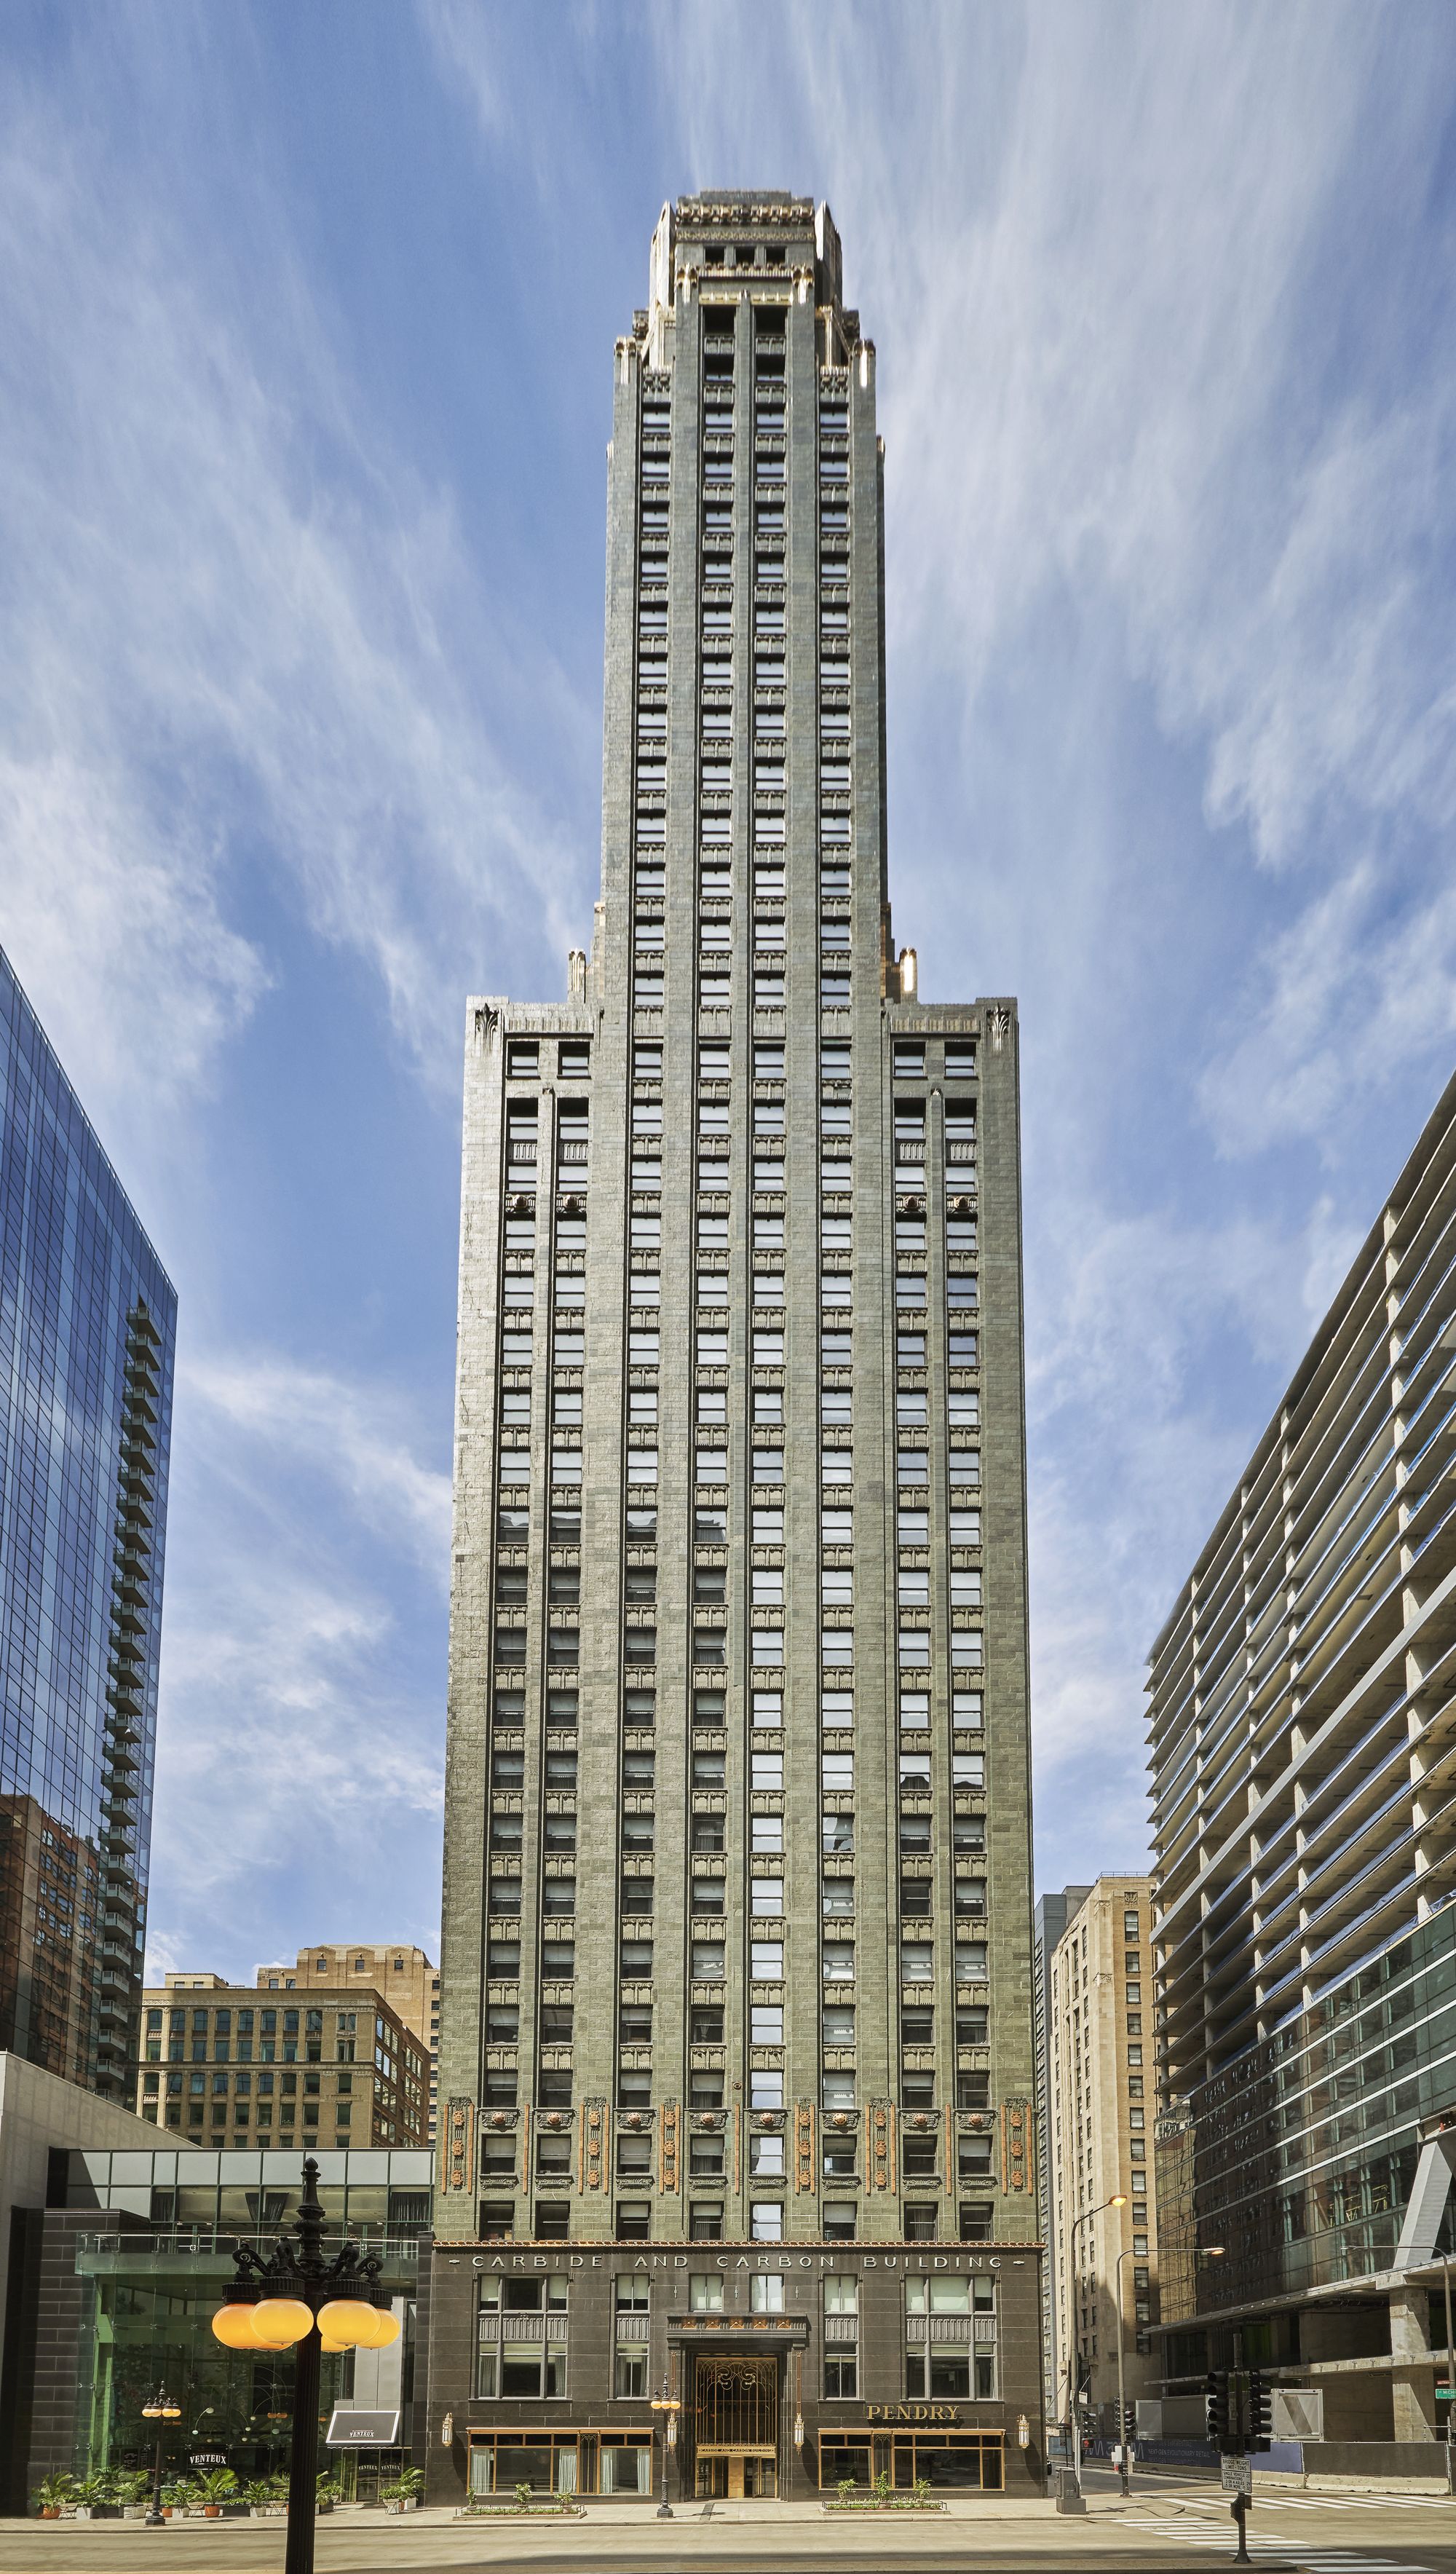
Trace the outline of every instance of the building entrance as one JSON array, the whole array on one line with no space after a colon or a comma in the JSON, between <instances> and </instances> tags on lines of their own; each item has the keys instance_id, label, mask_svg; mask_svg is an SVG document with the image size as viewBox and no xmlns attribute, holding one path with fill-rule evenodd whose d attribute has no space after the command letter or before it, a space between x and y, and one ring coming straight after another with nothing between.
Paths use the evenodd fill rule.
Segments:
<instances>
[{"instance_id":1,"label":"building entrance","mask_svg":"<svg viewBox=\"0 0 1456 2574\"><path fill-rule=\"evenodd\" d=\"M729 2358L695 2354L692 2417L696 2495L706 2498L774 2497L778 2489L779 2363L777 2357Z\"/></svg>"}]
</instances>

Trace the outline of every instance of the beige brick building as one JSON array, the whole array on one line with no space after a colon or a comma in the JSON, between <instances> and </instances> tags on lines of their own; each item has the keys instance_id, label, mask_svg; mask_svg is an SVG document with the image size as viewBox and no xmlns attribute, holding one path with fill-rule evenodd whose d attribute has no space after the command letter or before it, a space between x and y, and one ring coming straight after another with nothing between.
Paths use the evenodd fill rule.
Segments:
<instances>
[{"instance_id":1,"label":"beige brick building","mask_svg":"<svg viewBox=\"0 0 1456 2574\"><path fill-rule=\"evenodd\" d=\"M320 1942L298 1951L295 1963L261 1966L256 1976L260 1987L372 1987L425 2045L430 2054L429 2137L435 2138L440 1996L440 1975L423 1949L411 1945L358 1942Z\"/></svg>"},{"instance_id":2,"label":"beige brick building","mask_svg":"<svg viewBox=\"0 0 1456 2574\"><path fill-rule=\"evenodd\" d=\"M175 1971L143 1993L141 2060L136 2067L135 2105L142 2116L185 2134L189 2141L242 2146L405 2147L427 2143L430 2059L427 2047L398 2011L370 1985L273 1986L266 1967L257 1986L237 1985L209 1972Z\"/></svg>"},{"instance_id":3,"label":"beige brick building","mask_svg":"<svg viewBox=\"0 0 1456 2574\"><path fill-rule=\"evenodd\" d=\"M1050 1957L1045 2120L1058 2381L1046 2394L1058 2418L1066 2417L1074 2356L1087 2372L1083 2402L1095 2425L1111 2432L1115 2421L1119 2321L1127 2401L1153 2393L1162 2373L1153 2358L1149 2330L1155 2318L1155 2207L1149 2187L1153 2106L1151 2027L1150 1879L1119 1875L1098 1879L1073 1913Z\"/></svg>"}]
</instances>

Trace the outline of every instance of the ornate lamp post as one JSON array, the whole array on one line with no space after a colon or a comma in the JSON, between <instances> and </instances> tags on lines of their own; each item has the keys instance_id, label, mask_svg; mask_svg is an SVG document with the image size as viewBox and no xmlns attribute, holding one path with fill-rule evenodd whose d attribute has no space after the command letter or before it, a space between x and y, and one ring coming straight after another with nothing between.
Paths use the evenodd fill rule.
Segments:
<instances>
[{"instance_id":1,"label":"ornate lamp post","mask_svg":"<svg viewBox=\"0 0 1456 2574\"><path fill-rule=\"evenodd\" d=\"M159 2385L157 2391L141 2408L143 2418L156 2421L159 2425L156 2443L151 2507L146 2518L147 2526L165 2526L161 2503L161 2492L165 2433L160 2425L180 2420L182 2408L168 2394L164 2386Z\"/></svg>"},{"instance_id":2,"label":"ornate lamp post","mask_svg":"<svg viewBox=\"0 0 1456 2574\"><path fill-rule=\"evenodd\" d=\"M384 2348L399 2336L401 2322L379 2298L380 2256L349 2242L329 2261L323 2255L324 2212L317 2195L318 2163L308 2156L303 2163L304 2185L292 2242L281 2238L266 2259L251 2246L240 2246L234 2255L236 2274L226 2302L212 2317L213 2334L228 2348L261 2352L296 2350L285 2574L313 2574L321 2354L353 2347Z\"/></svg>"},{"instance_id":3,"label":"ornate lamp post","mask_svg":"<svg viewBox=\"0 0 1456 2574\"><path fill-rule=\"evenodd\" d=\"M668 2391L666 2384L663 2393L650 2399L652 2410L664 2417L663 2440L662 2498L657 2517L674 2517L673 2508L668 2499L668 2468L670 2447L676 2444L676 2420L681 2408L681 2399Z\"/></svg>"}]
</instances>

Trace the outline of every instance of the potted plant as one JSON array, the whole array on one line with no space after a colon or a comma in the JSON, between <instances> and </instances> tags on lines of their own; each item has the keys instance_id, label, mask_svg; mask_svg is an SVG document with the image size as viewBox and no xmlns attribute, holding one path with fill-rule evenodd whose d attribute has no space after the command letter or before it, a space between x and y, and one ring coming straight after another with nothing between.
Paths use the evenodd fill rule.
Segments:
<instances>
[{"instance_id":1,"label":"potted plant","mask_svg":"<svg viewBox=\"0 0 1456 2574\"><path fill-rule=\"evenodd\" d=\"M33 2491L31 2496L32 2506L41 2518L58 2519L64 2509L73 2502L75 2494L75 2481L69 2473L61 2472L45 2476Z\"/></svg>"},{"instance_id":2,"label":"potted plant","mask_svg":"<svg viewBox=\"0 0 1456 2574\"><path fill-rule=\"evenodd\" d=\"M337 2477L329 2471L319 2473L316 2489L316 2512L329 2514L342 2499L342 2487Z\"/></svg>"},{"instance_id":3,"label":"potted plant","mask_svg":"<svg viewBox=\"0 0 1456 2574\"><path fill-rule=\"evenodd\" d=\"M99 2515L108 2498L108 2480L103 2474L93 2471L75 2484L70 2506L76 2518L89 2520Z\"/></svg>"},{"instance_id":4,"label":"potted plant","mask_svg":"<svg viewBox=\"0 0 1456 2574\"><path fill-rule=\"evenodd\" d=\"M145 2517L152 2480L146 2470L118 2470L113 2477L113 2497L120 2508L123 2517L136 2519Z\"/></svg>"},{"instance_id":5,"label":"potted plant","mask_svg":"<svg viewBox=\"0 0 1456 2574\"><path fill-rule=\"evenodd\" d=\"M195 2479L195 2488L204 2516L212 2518L221 2517L223 2502L234 2494L237 2483L236 2475L229 2467L211 2470Z\"/></svg>"},{"instance_id":6,"label":"potted plant","mask_svg":"<svg viewBox=\"0 0 1456 2574\"><path fill-rule=\"evenodd\" d=\"M392 2512L400 2512L417 2507L424 2485L424 2475L420 2469L412 2467L402 2471L399 2475L380 2488L381 2499L386 2509Z\"/></svg>"}]
</instances>

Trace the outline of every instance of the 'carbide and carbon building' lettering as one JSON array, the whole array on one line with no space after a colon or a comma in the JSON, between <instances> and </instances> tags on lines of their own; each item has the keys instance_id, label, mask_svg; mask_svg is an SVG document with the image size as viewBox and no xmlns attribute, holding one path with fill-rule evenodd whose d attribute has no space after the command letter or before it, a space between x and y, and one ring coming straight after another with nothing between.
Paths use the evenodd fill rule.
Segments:
<instances>
[{"instance_id":1,"label":"'carbide and carbon building' lettering","mask_svg":"<svg viewBox=\"0 0 1456 2574\"><path fill-rule=\"evenodd\" d=\"M603 877L592 955L573 955L564 1005L474 999L468 1017L431 2449L434 2489L647 2491L657 2393L678 2400L673 2488L688 2494L785 2493L883 2470L978 2489L1039 2486L1041 2426L1031 2015L1017 1019L1009 999L927 1005L890 933L885 861L882 473L872 348L841 301L839 244L826 208L762 192L689 199L664 212L652 248L650 305L617 347L609 499Z\"/></svg>"}]
</instances>

